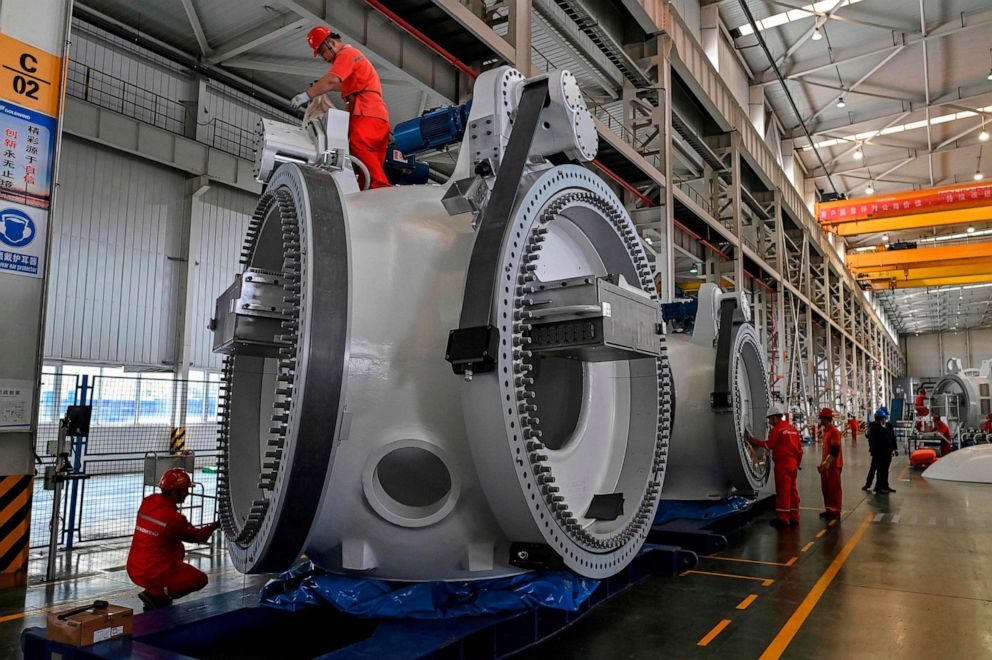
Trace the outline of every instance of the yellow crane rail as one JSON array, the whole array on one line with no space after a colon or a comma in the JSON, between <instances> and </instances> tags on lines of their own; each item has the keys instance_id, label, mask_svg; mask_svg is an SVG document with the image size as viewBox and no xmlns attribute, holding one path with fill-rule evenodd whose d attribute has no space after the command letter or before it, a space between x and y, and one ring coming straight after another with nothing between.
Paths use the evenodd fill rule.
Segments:
<instances>
[{"instance_id":1,"label":"yellow crane rail","mask_svg":"<svg viewBox=\"0 0 992 660\"><path fill-rule=\"evenodd\" d=\"M947 211L940 211L925 213L917 213L885 218L853 220L844 224L824 225L824 228L844 237L854 236L875 233L892 232L927 228L937 226L964 225L988 221L992 221L992 206L981 207Z\"/></svg>"}]
</instances>

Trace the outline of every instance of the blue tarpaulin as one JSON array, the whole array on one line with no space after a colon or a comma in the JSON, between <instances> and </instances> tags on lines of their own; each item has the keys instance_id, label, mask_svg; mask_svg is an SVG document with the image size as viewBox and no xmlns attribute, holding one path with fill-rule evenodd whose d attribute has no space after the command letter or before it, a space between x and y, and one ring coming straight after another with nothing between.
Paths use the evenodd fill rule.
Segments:
<instances>
[{"instance_id":1,"label":"blue tarpaulin","mask_svg":"<svg viewBox=\"0 0 992 660\"><path fill-rule=\"evenodd\" d=\"M713 502L703 501L693 501L663 500L660 504L655 517L655 524L662 524L674 520L713 520L745 509L753 504L755 500L739 496L734 496L725 500Z\"/></svg>"},{"instance_id":2,"label":"blue tarpaulin","mask_svg":"<svg viewBox=\"0 0 992 660\"><path fill-rule=\"evenodd\" d=\"M568 571L532 572L511 577L472 581L402 583L325 573L310 562L304 562L268 582L261 591L260 600L262 605L290 611L297 611L306 607L329 604L346 613L366 618L405 619L438 619L511 613L540 606L575 612L599 585L599 581L580 577Z\"/></svg>"}]
</instances>

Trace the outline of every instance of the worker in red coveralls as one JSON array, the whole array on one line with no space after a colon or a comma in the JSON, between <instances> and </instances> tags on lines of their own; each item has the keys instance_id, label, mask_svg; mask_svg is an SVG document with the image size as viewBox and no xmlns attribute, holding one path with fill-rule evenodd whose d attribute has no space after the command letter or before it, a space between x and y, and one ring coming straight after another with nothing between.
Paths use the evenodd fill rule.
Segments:
<instances>
[{"instance_id":1,"label":"worker in red coveralls","mask_svg":"<svg viewBox=\"0 0 992 660\"><path fill-rule=\"evenodd\" d=\"M848 427L850 431L851 435L852 443L856 443L858 434L860 426L859 420L852 415L848 415Z\"/></svg>"},{"instance_id":2,"label":"worker in red coveralls","mask_svg":"<svg viewBox=\"0 0 992 660\"><path fill-rule=\"evenodd\" d=\"M160 492L145 497L139 508L135 529L127 563L127 572L132 581L145 589L139 595L146 611L171 605L172 601L204 588L208 581L207 575L184 561L185 549L182 542L204 543L219 526L217 522L199 527L193 526L177 508L188 496L192 481L190 475L182 468L171 468L164 473L159 484Z\"/></svg>"},{"instance_id":3,"label":"worker in red coveralls","mask_svg":"<svg viewBox=\"0 0 992 660\"><path fill-rule=\"evenodd\" d=\"M294 107L303 107L312 99L333 91L340 92L350 116L349 125L349 147L351 155L358 158L368 170L370 178L369 188L378 188L390 186L383 167L388 147L390 130L388 110L383 98L380 79L375 68L366 56L349 44L343 43L341 35L324 26L316 26L307 34L307 41L315 57L319 56L332 65L327 73L304 91L294 97L291 102Z\"/></svg>"},{"instance_id":4,"label":"worker in red coveralls","mask_svg":"<svg viewBox=\"0 0 992 660\"><path fill-rule=\"evenodd\" d=\"M821 478L821 487L824 499L824 505L825 511L820 514L821 519L839 519L841 515L842 501L841 473L843 465L843 459L841 437L840 433L834 425L834 412L829 408L823 408L819 413L819 423L822 430L823 444L822 460L818 467Z\"/></svg>"},{"instance_id":5,"label":"worker in red coveralls","mask_svg":"<svg viewBox=\"0 0 992 660\"><path fill-rule=\"evenodd\" d=\"M754 438L746 431L745 437L752 445L769 448L772 453L776 491L776 517L769 523L775 527L781 528L799 524L799 494L797 484L797 475L803 454L802 443L798 431L784 419L784 410L777 404L773 404L768 410L768 422L770 429L767 441Z\"/></svg>"},{"instance_id":6,"label":"worker in red coveralls","mask_svg":"<svg viewBox=\"0 0 992 660\"><path fill-rule=\"evenodd\" d=\"M927 394L925 388L921 387L916 396L914 402L914 406L917 417L925 417L929 412L926 406L926 398Z\"/></svg>"},{"instance_id":7,"label":"worker in red coveralls","mask_svg":"<svg viewBox=\"0 0 992 660\"><path fill-rule=\"evenodd\" d=\"M952 441L952 435L950 429L946 423L942 421L939 415L933 415L933 431L941 436L942 436L940 447L942 457L948 454L953 450Z\"/></svg>"},{"instance_id":8,"label":"worker in red coveralls","mask_svg":"<svg viewBox=\"0 0 992 660\"><path fill-rule=\"evenodd\" d=\"M990 412L987 417L987 418L982 424L982 430L987 433L992 433L992 412Z\"/></svg>"}]
</instances>

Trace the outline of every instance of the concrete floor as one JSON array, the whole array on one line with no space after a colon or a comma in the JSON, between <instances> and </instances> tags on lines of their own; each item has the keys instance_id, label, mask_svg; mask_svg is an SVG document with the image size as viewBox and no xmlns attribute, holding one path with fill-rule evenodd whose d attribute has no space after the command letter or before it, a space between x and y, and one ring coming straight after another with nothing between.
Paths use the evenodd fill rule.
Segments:
<instances>
[{"instance_id":1,"label":"concrete floor","mask_svg":"<svg viewBox=\"0 0 992 660\"><path fill-rule=\"evenodd\" d=\"M799 473L804 517L799 528L777 531L760 519L716 557L701 558L695 572L672 578L653 578L594 610L576 625L520 658L643 658L709 655L724 658L757 658L767 651L789 658L873 658L992 657L992 634L987 623L992 613L992 568L984 550L992 544L992 487L928 481L906 467L905 457L895 458L889 480L898 493L883 497L860 491L868 463L866 441L853 447L846 440L844 473L845 515L840 523L828 526L816 517L822 503L815 465L820 448L807 449L806 469ZM137 591L124 572L128 540L77 552L70 558L75 577L51 585L34 584L25 589L0 592L0 657L17 657L19 632L26 626L44 625L46 612L100 597L140 610ZM249 598L266 581L264 576L243 577L233 568L222 549L203 548L188 559L210 574L210 586L188 599L240 590ZM31 572L44 573L40 562Z\"/></svg>"}]
</instances>

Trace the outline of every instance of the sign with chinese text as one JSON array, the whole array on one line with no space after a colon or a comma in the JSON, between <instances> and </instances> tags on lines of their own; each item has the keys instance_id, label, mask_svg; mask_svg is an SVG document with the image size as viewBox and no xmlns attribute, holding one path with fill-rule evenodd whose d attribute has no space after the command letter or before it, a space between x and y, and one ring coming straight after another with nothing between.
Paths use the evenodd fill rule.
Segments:
<instances>
[{"instance_id":1,"label":"sign with chinese text","mask_svg":"<svg viewBox=\"0 0 992 660\"><path fill-rule=\"evenodd\" d=\"M823 203L817 205L817 216L822 224L833 224L919 213L956 210L988 205L992 205L992 183L984 182L975 184L959 184L924 190Z\"/></svg>"},{"instance_id":2,"label":"sign with chinese text","mask_svg":"<svg viewBox=\"0 0 992 660\"><path fill-rule=\"evenodd\" d=\"M0 34L0 274L5 273L43 278L48 219L52 198L54 155L58 128L57 119L60 97L62 67L61 58L6 35Z\"/></svg>"}]
</instances>

